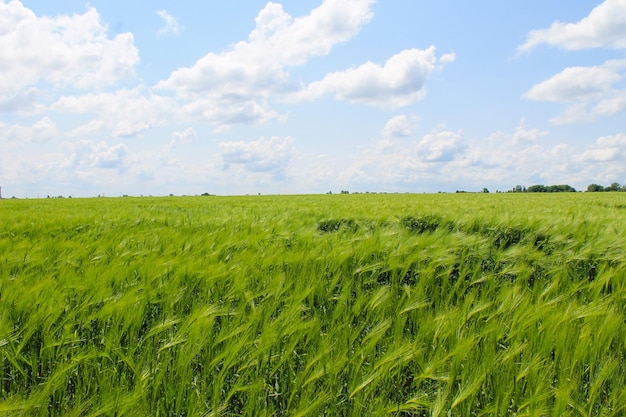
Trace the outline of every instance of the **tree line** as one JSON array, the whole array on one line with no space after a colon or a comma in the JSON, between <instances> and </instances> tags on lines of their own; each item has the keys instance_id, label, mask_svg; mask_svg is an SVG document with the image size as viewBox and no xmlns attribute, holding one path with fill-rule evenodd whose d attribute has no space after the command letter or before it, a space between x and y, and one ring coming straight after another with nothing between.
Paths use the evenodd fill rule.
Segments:
<instances>
[{"instance_id":1,"label":"tree line","mask_svg":"<svg viewBox=\"0 0 626 417\"><path fill-rule=\"evenodd\" d=\"M520 185L515 186L510 192L529 192L533 193L540 192L546 193L561 192L576 192L575 188L569 185L565 184L558 185L547 185L549 186L541 185L534 185L527 187Z\"/></svg>"},{"instance_id":2,"label":"tree line","mask_svg":"<svg viewBox=\"0 0 626 417\"><path fill-rule=\"evenodd\" d=\"M575 188L566 184L559 185L534 185L527 187L519 184L507 192L540 192L544 193L563 192L576 192ZM626 185L623 186L616 182L606 187L595 183L587 186L586 192L611 192L626 191Z\"/></svg>"},{"instance_id":3,"label":"tree line","mask_svg":"<svg viewBox=\"0 0 626 417\"><path fill-rule=\"evenodd\" d=\"M616 182L615 182L610 185L606 187L603 186L598 184L590 184L587 188L586 192L609 192L622 191L626 191L626 185L620 186L620 184Z\"/></svg>"}]
</instances>

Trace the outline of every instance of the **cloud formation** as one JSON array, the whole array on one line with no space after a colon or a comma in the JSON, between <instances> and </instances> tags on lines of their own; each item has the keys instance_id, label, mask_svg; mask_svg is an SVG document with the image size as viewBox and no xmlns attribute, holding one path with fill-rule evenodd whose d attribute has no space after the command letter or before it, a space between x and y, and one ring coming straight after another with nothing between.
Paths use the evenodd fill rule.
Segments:
<instances>
[{"instance_id":1,"label":"cloud formation","mask_svg":"<svg viewBox=\"0 0 626 417\"><path fill-rule=\"evenodd\" d=\"M599 65L567 67L557 74L535 85L523 95L525 99L567 103L568 107L559 115L550 119L551 124L560 125L593 121L600 117L612 116L626 109L626 90L616 87L624 78L626 63L625 59L613 59ZM529 32L526 42L518 47L518 51L523 52L529 51L541 44L546 44L569 50L576 50L606 47L617 49L626 49L626 0L606 0L591 11L589 15L575 23L554 22L549 28Z\"/></svg>"},{"instance_id":2,"label":"cloud formation","mask_svg":"<svg viewBox=\"0 0 626 417\"><path fill-rule=\"evenodd\" d=\"M57 127L51 119L47 117L43 117L31 126L17 125L13 125L9 126L5 125L0 122L0 137L10 141L25 143L41 143L52 139L58 135L59 131Z\"/></svg>"},{"instance_id":3,"label":"cloud formation","mask_svg":"<svg viewBox=\"0 0 626 417\"><path fill-rule=\"evenodd\" d=\"M382 66L369 62L348 70L327 74L322 80L311 83L301 92L295 96L301 99L315 99L327 94L334 95L335 99L381 107L398 108L414 103L424 96L423 86L436 67L437 61L435 54L435 47L431 46L427 50L412 49L405 50L391 57Z\"/></svg>"},{"instance_id":4,"label":"cloud formation","mask_svg":"<svg viewBox=\"0 0 626 417\"><path fill-rule=\"evenodd\" d=\"M118 144L110 146L104 142L95 143L89 140L81 140L70 143L66 143L66 147L70 150L71 154L61 165L65 168L71 168L74 170L85 170L90 171L94 168L125 170L125 161L129 151L127 146L123 144Z\"/></svg>"},{"instance_id":5,"label":"cloud formation","mask_svg":"<svg viewBox=\"0 0 626 417\"><path fill-rule=\"evenodd\" d=\"M457 56L425 43L420 28L399 18L402 12L387 3L370 0L317 0L317 8L292 16L283 5L271 1L259 10L249 5L237 15L244 21L216 34L214 25L193 26L197 42L191 45L179 38L165 42L158 37L177 35L183 28L169 12L139 2L131 7L118 0L106 7L129 12L110 29L93 6L81 7L76 14L67 14L75 5L46 3L47 17L35 13L16 0L6 0L0 4L0 168L2 185L53 193L58 186L70 191L79 183L84 195L106 192L140 194L178 193L325 192L331 189L398 191L427 191L508 187L520 183L609 183L626 179L626 146L619 113L626 110L626 60L622 54L624 1L607 0L577 23L559 23L529 33L519 52L535 51L528 64L546 66L538 46L547 45L566 50L604 48L600 53L552 53L550 65L561 65L544 79L532 79L536 71L509 71L517 62L502 64L499 47L510 48L512 39L491 39L490 47L468 32L441 31L432 39L463 51L462 68L441 73ZM486 28L496 18L509 23L514 17L472 15L473 8L463 6L466 13ZM119 33L124 26L141 34L142 65L132 33ZM230 16L236 6L207 6L207 10ZM541 18L528 12L523 21L532 29ZM555 125L599 121L582 129ZM553 3L544 13L561 13L563 5ZM510 128L495 132L488 126L507 122ZM518 100L555 103L547 106L520 104ZM466 71L477 68L489 69L471 78ZM542 113L553 106L562 106L553 114ZM152 22L146 37L146 15Z\"/></svg>"},{"instance_id":6,"label":"cloud formation","mask_svg":"<svg viewBox=\"0 0 626 417\"><path fill-rule=\"evenodd\" d=\"M289 137L282 138L275 136L268 139L262 137L255 141L249 142L240 141L236 142L223 142L219 144L220 155L224 169L228 170L233 165L240 166L245 170L252 173L267 173L271 174L275 177L282 177L290 161L294 151L294 142L293 138Z\"/></svg>"},{"instance_id":7,"label":"cloud formation","mask_svg":"<svg viewBox=\"0 0 626 417\"><path fill-rule=\"evenodd\" d=\"M589 146L578 158L581 162L601 162L620 161L622 162L626 160L626 135L622 134L611 136L604 136L597 139L595 143Z\"/></svg>"},{"instance_id":8,"label":"cloud formation","mask_svg":"<svg viewBox=\"0 0 626 417\"><path fill-rule=\"evenodd\" d=\"M604 65L606 66L583 67L570 67L548 79L534 86L522 97L533 100L539 100L559 102L570 102L595 96L605 93L611 89L612 85L621 80L622 76L619 73L620 66L612 65ZM626 61L623 61L621 66L626 65Z\"/></svg>"},{"instance_id":9,"label":"cloud formation","mask_svg":"<svg viewBox=\"0 0 626 417\"><path fill-rule=\"evenodd\" d=\"M78 89L98 88L112 85L120 81L134 76L134 68L140 59L131 33L120 33L111 39L107 35L107 26L101 22L99 14L94 8L89 7L84 14L64 15L53 17L38 17L29 9L25 8L20 1L13 0L8 3L0 2L0 83L0 102L6 103L16 99L21 93L24 98L24 89L38 86L38 82L44 82L55 87L68 87Z\"/></svg>"},{"instance_id":10,"label":"cloud formation","mask_svg":"<svg viewBox=\"0 0 626 417\"><path fill-rule=\"evenodd\" d=\"M374 141L345 168L335 175L346 186L363 190L382 190L404 189L408 186L415 190L439 188L445 189L462 183L471 190L479 190L486 186L493 189L505 190L515 184L576 183L594 178L605 182L626 171L623 161L626 156L626 138L622 134L599 138L594 145L582 149L563 143L548 145L537 140L547 135L546 131L528 125L523 117L517 126L509 132L494 132L487 137L467 141L462 131L451 131L442 126L422 136L405 131L399 136L387 135L395 130L386 127L403 126L404 117L396 116L389 120L381 132L380 138Z\"/></svg>"},{"instance_id":11,"label":"cloud formation","mask_svg":"<svg viewBox=\"0 0 626 417\"><path fill-rule=\"evenodd\" d=\"M333 47L354 37L373 16L372 7L374 0L326 0L307 15L295 18L284 11L282 5L270 2L259 12L255 20L256 26L245 41L236 42L229 50L219 53L208 53L193 65L173 71L169 77L157 83L155 88L160 91L173 91L182 102L183 114L190 120L201 120L217 125L217 132L236 124L255 124L283 118L271 105L271 100L290 101L312 100L328 94L348 102L389 108L399 108L413 103L423 97L425 83L435 69L455 60L454 54L446 54L437 62L434 45L425 50L407 49L395 54L382 65L370 61L353 68L328 74L320 80L304 86L292 80L289 72L290 68L304 64L313 57L329 54Z\"/></svg>"},{"instance_id":12,"label":"cloud formation","mask_svg":"<svg viewBox=\"0 0 626 417\"><path fill-rule=\"evenodd\" d=\"M85 124L78 126L71 132L71 136L85 136L104 131L115 137L133 137L155 126L161 125L168 120L177 119L178 109L171 99L146 92L142 86L130 89L122 89L109 93L92 93L74 96L62 96L49 107L56 112L95 115L94 119Z\"/></svg>"},{"instance_id":13,"label":"cloud formation","mask_svg":"<svg viewBox=\"0 0 626 417\"><path fill-rule=\"evenodd\" d=\"M460 152L464 150L466 146L462 136L462 131L453 132L451 131L436 131L425 135L416 147L418 158L423 161L430 162L440 162L451 161Z\"/></svg>"},{"instance_id":14,"label":"cloud formation","mask_svg":"<svg viewBox=\"0 0 626 417\"><path fill-rule=\"evenodd\" d=\"M298 86L289 79L288 67L302 65L311 57L328 54L333 47L352 38L371 19L374 0L326 0L306 16L294 18L285 12L280 4L269 2L258 14L255 20L256 26L245 41L238 42L229 50L219 53L208 53L191 66L175 70L168 78L157 83L156 89L162 91L173 91L184 101L183 112L190 120L201 120L218 125L218 131L233 124L261 123L280 117L270 106L267 98L282 95L295 90Z\"/></svg>"},{"instance_id":15,"label":"cloud formation","mask_svg":"<svg viewBox=\"0 0 626 417\"><path fill-rule=\"evenodd\" d=\"M308 15L295 19L284 11L280 4L269 2L256 18L256 28L251 32L247 41L237 42L230 50L220 53L209 53L200 59L190 67L177 69L166 79L157 84L156 88L175 90L178 95L189 98L207 95L224 100L228 97L248 99L263 97L273 93L280 93L292 88L288 83L288 75L285 71L285 67L304 64L310 57L327 54L337 43L344 42L353 37L372 16L371 8L372 0L327 0Z\"/></svg>"},{"instance_id":16,"label":"cloud formation","mask_svg":"<svg viewBox=\"0 0 626 417\"><path fill-rule=\"evenodd\" d=\"M468 147L462 131L449 131L442 125L420 137L414 133L413 116L399 115L389 119L382 130L379 137L353 159L351 163L337 175L346 186L367 187L386 189L411 185L418 187L426 184L430 186L456 180L458 173L454 173L454 167L464 160Z\"/></svg>"},{"instance_id":17,"label":"cloud formation","mask_svg":"<svg viewBox=\"0 0 626 417\"><path fill-rule=\"evenodd\" d=\"M521 97L531 100L567 103L568 107L559 115L551 119L552 124L567 124L593 121L600 116L611 116L626 109L626 90L615 88L623 79L626 69L626 59L608 61L601 65L586 67L569 67L554 76L535 85Z\"/></svg>"},{"instance_id":18,"label":"cloud formation","mask_svg":"<svg viewBox=\"0 0 626 417\"><path fill-rule=\"evenodd\" d=\"M177 131L172 134L172 140L171 144L191 144L197 142L198 136L195 130L191 127L190 127L183 131Z\"/></svg>"},{"instance_id":19,"label":"cloud formation","mask_svg":"<svg viewBox=\"0 0 626 417\"><path fill-rule=\"evenodd\" d=\"M626 18L626 0L606 0L593 9L588 16L575 23L566 23L555 21L548 29L533 30L528 34L526 42L518 47L518 51L528 51L542 44L548 44L570 50L576 50L592 48L605 47L620 49L626 48L626 26L624 22Z\"/></svg>"},{"instance_id":20,"label":"cloud formation","mask_svg":"<svg viewBox=\"0 0 626 417\"><path fill-rule=\"evenodd\" d=\"M518 145L526 143L531 143L538 140L540 138L545 136L549 134L549 131L541 130L537 128L527 129L526 126L526 122L525 118L522 118L513 136L512 140L514 145Z\"/></svg>"},{"instance_id":21,"label":"cloud formation","mask_svg":"<svg viewBox=\"0 0 626 417\"><path fill-rule=\"evenodd\" d=\"M411 135L412 131L412 124L410 118L406 115L402 114L402 115L395 116L389 119L381 131L381 136L384 138L398 138L407 137Z\"/></svg>"}]
</instances>

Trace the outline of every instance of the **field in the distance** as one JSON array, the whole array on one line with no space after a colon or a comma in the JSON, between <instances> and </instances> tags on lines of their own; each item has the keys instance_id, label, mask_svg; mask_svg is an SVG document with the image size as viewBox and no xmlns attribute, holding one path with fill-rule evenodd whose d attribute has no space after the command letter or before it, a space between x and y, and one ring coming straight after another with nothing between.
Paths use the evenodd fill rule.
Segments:
<instances>
[{"instance_id":1,"label":"field in the distance","mask_svg":"<svg viewBox=\"0 0 626 417\"><path fill-rule=\"evenodd\" d=\"M440 415L463 416L482 415L589 416L626 414L626 196L621 193L571 193L564 194L340 195L302 196L123 198L0 201L0 415L136 416L283 415L293 416Z\"/></svg>"}]
</instances>

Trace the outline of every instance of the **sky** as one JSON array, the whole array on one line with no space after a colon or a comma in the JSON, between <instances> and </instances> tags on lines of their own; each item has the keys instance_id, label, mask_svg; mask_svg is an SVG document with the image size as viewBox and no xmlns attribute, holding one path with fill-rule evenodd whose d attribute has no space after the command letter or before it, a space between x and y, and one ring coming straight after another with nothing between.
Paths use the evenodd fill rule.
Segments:
<instances>
[{"instance_id":1,"label":"sky","mask_svg":"<svg viewBox=\"0 0 626 417\"><path fill-rule=\"evenodd\" d=\"M517 186L568 184L582 191L590 184L626 183L626 0L529 0L512 2L443 0L312 0L200 2L96 0L0 0L0 185L3 197L33 198L51 196L189 195L300 194L335 192L437 192L507 190Z\"/></svg>"}]
</instances>

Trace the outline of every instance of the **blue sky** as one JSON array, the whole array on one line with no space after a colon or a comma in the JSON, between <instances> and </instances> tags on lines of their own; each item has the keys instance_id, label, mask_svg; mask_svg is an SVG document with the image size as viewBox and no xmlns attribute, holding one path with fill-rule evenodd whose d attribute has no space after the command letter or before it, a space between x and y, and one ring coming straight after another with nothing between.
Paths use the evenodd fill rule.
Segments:
<instances>
[{"instance_id":1,"label":"blue sky","mask_svg":"<svg viewBox=\"0 0 626 417\"><path fill-rule=\"evenodd\" d=\"M0 1L0 183L4 197L200 194L313 193L348 191L416 192L506 190L518 184L569 184L583 191L588 184L626 183L626 0L505 2L331 0L197 2L92 0L28 1Z\"/></svg>"}]
</instances>

